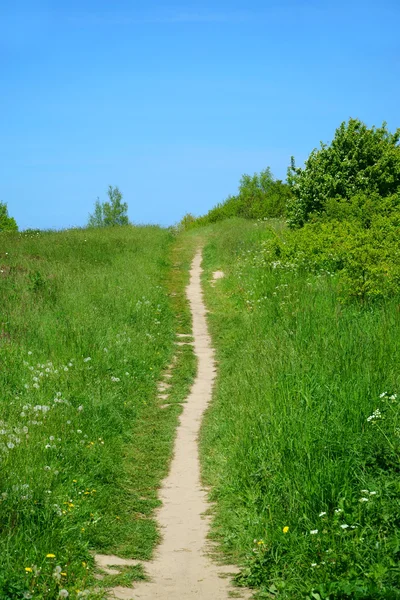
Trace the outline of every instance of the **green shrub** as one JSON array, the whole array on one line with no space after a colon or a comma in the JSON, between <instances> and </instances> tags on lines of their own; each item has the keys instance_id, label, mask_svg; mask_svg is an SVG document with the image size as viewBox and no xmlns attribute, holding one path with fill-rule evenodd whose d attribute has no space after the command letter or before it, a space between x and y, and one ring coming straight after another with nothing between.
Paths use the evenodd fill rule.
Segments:
<instances>
[{"instance_id":1,"label":"green shrub","mask_svg":"<svg viewBox=\"0 0 400 600\"><path fill-rule=\"evenodd\" d=\"M0 202L0 232L13 231L18 231L18 227L16 222L14 218L9 216L8 213L7 204Z\"/></svg>"},{"instance_id":2,"label":"green shrub","mask_svg":"<svg viewBox=\"0 0 400 600\"><path fill-rule=\"evenodd\" d=\"M347 123L343 122L336 131L331 145L321 144L320 150L314 149L308 158L303 169L296 167L293 157L288 173L288 181L293 194L288 204L288 223L293 227L303 226L315 212L319 214L324 211L331 198L349 200L359 193L376 195L382 197L390 196L400 191L400 128L393 134L388 131L385 123L379 128L369 128L358 119L350 119Z\"/></svg>"},{"instance_id":3,"label":"green shrub","mask_svg":"<svg viewBox=\"0 0 400 600\"><path fill-rule=\"evenodd\" d=\"M275 180L269 167L258 174L256 173L252 176L244 174L240 181L238 193L236 196L230 196L223 202L218 204L210 210L207 214L197 218L189 220L185 216L181 223L187 229L203 226L234 217L240 217L248 219L261 219L281 217L285 215L286 205L291 193L288 185L279 180Z\"/></svg>"}]
</instances>

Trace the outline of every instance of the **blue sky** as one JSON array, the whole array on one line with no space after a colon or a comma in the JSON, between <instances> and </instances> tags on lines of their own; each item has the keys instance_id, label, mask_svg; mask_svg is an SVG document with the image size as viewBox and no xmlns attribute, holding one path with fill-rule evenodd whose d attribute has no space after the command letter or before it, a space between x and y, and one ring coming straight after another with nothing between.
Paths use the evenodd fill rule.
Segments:
<instances>
[{"instance_id":1,"label":"blue sky","mask_svg":"<svg viewBox=\"0 0 400 600\"><path fill-rule=\"evenodd\" d=\"M259 1L219 0L203 2L139 0L1 0L0 13L0 201L5 201L20 227L59 228L84 225L98 195L104 201L108 184L118 185L123 192L132 222L173 224L187 212L201 214L236 191L240 176L270 166L276 177L284 179L291 154L301 164L320 141L331 141L335 128L350 117L358 117L370 125L380 125L385 119L392 131L400 125L400 2L396 0L269 0Z\"/></svg>"}]
</instances>

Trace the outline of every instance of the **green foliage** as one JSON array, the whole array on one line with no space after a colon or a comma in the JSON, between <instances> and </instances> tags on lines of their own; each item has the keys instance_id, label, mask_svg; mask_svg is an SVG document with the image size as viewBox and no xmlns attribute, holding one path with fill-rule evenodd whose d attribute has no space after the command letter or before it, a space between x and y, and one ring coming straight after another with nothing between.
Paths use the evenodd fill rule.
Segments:
<instances>
[{"instance_id":1,"label":"green foliage","mask_svg":"<svg viewBox=\"0 0 400 600\"><path fill-rule=\"evenodd\" d=\"M273 229L267 224L233 220L209 228L204 262L206 282L212 280L212 271L222 268L226 277L205 289L219 369L214 398L203 425L201 447L205 479L211 486L216 508L214 535L233 560L246 562L237 582L258 588L258 597L285 600L393 600L400 597L400 521L399 492L400 436L399 369L400 351L398 340L400 335L399 288L393 290L393 297L376 304L340 303L342 281L330 272L346 257L348 250L330 256L336 235L342 231L343 243L353 244L357 236L367 232L356 220L331 223L307 225L301 238L294 232ZM289 267L290 259L301 254L317 268L306 265ZM281 250L272 258L269 253L274 246ZM314 235L325 235L324 241L310 239ZM272 262L287 261L286 268ZM396 233L388 226L388 237Z\"/></svg>"},{"instance_id":2,"label":"green foliage","mask_svg":"<svg viewBox=\"0 0 400 600\"><path fill-rule=\"evenodd\" d=\"M254 174L253 176L243 175L239 185L238 204L239 204L236 216L252 219L257 219L281 217L285 214L286 207L289 191L287 185L278 180L274 180L273 176L269 167L259 174Z\"/></svg>"},{"instance_id":3,"label":"green foliage","mask_svg":"<svg viewBox=\"0 0 400 600\"><path fill-rule=\"evenodd\" d=\"M94 214L89 215L88 227L120 226L129 224L129 220L127 215L128 205L122 201L123 196L118 187L114 187L110 185L107 192L109 198L109 202L100 203L98 198L95 204Z\"/></svg>"},{"instance_id":4,"label":"green foliage","mask_svg":"<svg viewBox=\"0 0 400 600\"><path fill-rule=\"evenodd\" d=\"M288 173L288 181L293 195L288 204L288 221L290 226L297 227L304 225L315 213L320 214L325 210L328 202L333 199L349 200L357 194L376 194L382 197L393 195L400 191L400 128L393 134L388 131L385 123L379 128L369 128L359 120L351 119L347 123L343 122L336 131L331 145L322 144L320 149L314 149L308 158L303 169L296 167L293 158Z\"/></svg>"},{"instance_id":5,"label":"green foliage","mask_svg":"<svg viewBox=\"0 0 400 600\"><path fill-rule=\"evenodd\" d=\"M9 216L8 213L7 204L0 202L0 232L18 231L18 227L16 222L14 218Z\"/></svg>"},{"instance_id":6,"label":"green foliage","mask_svg":"<svg viewBox=\"0 0 400 600\"><path fill-rule=\"evenodd\" d=\"M279 180L275 180L269 167L259 174L256 173L252 176L244 174L240 181L238 194L235 196L230 196L223 202L217 205L213 208L205 215L189 221L182 220L182 224L184 228L189 229L214 223L234 217L242 217L248 219L260 219L280 217L285 215L286 205L290 196L290 190L288 185Z\"/></svg>"},{"instance_id":7,"label":"green foliage","mask_svg":"<svg viewBox=\"0 0 400 600\"><path fill-rule=\"evenodd\" d=\"M400 194L382 200L378 195L366 196L361 194L347 201L341 199L327 201L326 210L322 218L306 224L300 229L289 231L283 236L264 242L262 251L265 267L279 270L337 276L342 299L357 299L363 302L381 300L397 296L400 284L400 239L398 235L400 220Z\"/></svg>"}]
</instances>

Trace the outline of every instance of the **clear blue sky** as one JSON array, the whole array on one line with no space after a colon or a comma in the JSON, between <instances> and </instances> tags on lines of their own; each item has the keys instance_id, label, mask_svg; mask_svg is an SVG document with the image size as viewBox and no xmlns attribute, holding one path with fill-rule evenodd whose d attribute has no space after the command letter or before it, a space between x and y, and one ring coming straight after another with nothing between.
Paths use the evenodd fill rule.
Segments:
<instances>
[{"instance_id":1,"label":"clear blue sky","mask_svg":"<svg viewBox=\"0 0 400 600\"><path fill-rule=\"evenodd\" d=\"M104 201L108 184L119 185L129 206L129 216L133 222L174 223L187 212L201 214L236 190L240 176L270 166L276 177L284 178L292 153L301 164L320 140L331 141L336 126L351 116L376 126L386 120L391 131L400 125L400 0L203 0L199 2L147 0L1 0L0 13L0 201L5 201L20 227L59 228L84 225L98 195Z\"/></svg>"}]
</instances>

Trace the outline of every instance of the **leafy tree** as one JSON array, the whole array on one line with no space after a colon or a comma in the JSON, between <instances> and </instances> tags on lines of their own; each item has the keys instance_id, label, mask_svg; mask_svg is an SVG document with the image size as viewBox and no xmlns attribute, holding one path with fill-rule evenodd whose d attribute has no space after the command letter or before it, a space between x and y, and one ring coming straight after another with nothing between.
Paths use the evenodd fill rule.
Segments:
<instances>
[{"instance_id":1,"label":"leafy tree","mask_svg":"<svg viewBox=\"0 0 400 600\"><path fill-rule=\"evenodd\" d=\"M252 176L246 174L242 176L239 186L238 201L238 215L247 218L265 218L278 217L284 215L289 193L288 186L279 180L275 180L269 167L257 174L257 172Z\"/></svg>"},{"instance_id":2,"label":"leafy tree","mask_svg":"<svg viewBox=\"0 0 400 600\"><path fill-rule=\"evenodd\" d=\"M16 222L14 218L9 216L8 213L7 204L0 202L0 232L9 231L18 231L18 227Z\"/></svg>"},{"instance_id":3,"label":"leafy tree","mask_svg":"<svg viewBox=\"0 0 400 600\"><path fill-rule=\"evenodd\" d=\"M125 225L129 224L129 220L127 215L128 205L122 201L123 196L118 187L114 187L110 185L107 192L109 200L108 202L101 203L98 198L96 202L93 214L89 215L89 219L88 226L95 227Z\"/></svg>"},{"instance_id":4,"label":"leafy tree","mask_svg":"<svg viewBox=\"0 0 400 600\"><path fill-rule=\"evenodd\" d=\"M349 200L359 193L385 197L400 192L400 128L393 134L388 131L385 123L379 128L369 128L359 120L351 119L347 123L343 122L337 130L330 146L322 143L320 149L314 149L308 158L303 169L296 167L293 156L288 171L288 181L293 194L288 203L288 223L293 227L303 226L313 213L321 214L325 210L328 200L339 199Z\"/></svg>"}]
</instances>

